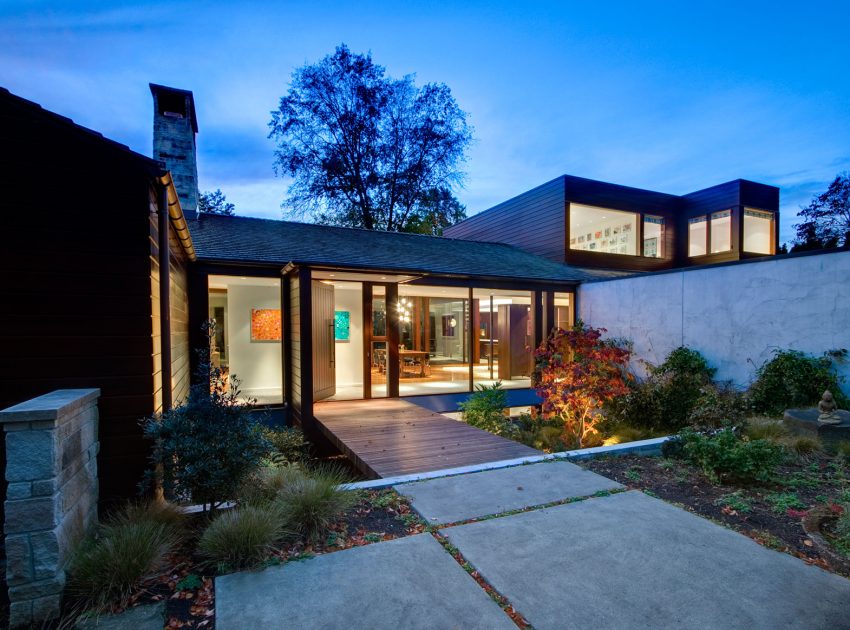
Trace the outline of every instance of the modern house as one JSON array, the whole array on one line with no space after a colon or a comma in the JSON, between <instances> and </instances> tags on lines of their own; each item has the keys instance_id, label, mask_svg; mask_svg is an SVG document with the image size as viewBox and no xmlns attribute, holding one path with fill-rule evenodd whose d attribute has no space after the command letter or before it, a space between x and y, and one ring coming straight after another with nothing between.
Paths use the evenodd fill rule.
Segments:
<instances>
[{"instance_id":1,"label":"modern house","mask_svg":"<svg viewBox=\"0 0 850 630\"><path fill-rule=\"evenodd\" d=\"M0 409L60 387L100 387L101 495L104 499L132 495L146 465L147 448L137 420L178 403L187 393L194 349L206 344L201 325L210 318L216 321L212 361L240 379L246 400L284 409L292 421L315 433L314 402L468 393L478 385L501 381L506 388L529 389L533 351L551 328L575 321L577 286L583 282L627 275L632 272L774 254L778 219L778 189L740 180L681 197L563 176L449 229L446 238L368 231L274 220L197 213L196 117L192 92L154 85L154 159L143 156L4 90L0 92L0 123L4 136L4 237L2 276L9 306L1 312L5 377L0 385Z\"/></svg>"},{"instance_id":2,"label":"modern house","mask_svg":"<svg viewBox=\"0 0 850 630\"><path fill-rule=\"evenodd\" d=\"M779 188L740 179L681 196L673 195L564 175L478 214L446 230L444 235L454 238L503 242L560 263L598 268L650 271L716 263L776 254L779 229Z\"/></svg>"}]
</instances>

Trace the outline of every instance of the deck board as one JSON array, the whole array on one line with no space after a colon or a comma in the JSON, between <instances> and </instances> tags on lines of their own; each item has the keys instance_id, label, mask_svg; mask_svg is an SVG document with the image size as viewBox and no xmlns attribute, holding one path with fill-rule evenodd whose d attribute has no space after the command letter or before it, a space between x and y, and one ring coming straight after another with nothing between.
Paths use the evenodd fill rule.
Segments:
<instances>
[{"instance_id":1,"label":"deck board","mask_svg":"<svg viewBox=\"0 0 850 630\"><path fill-rule=\"evenodd\" d=\"M502 460L538 455L540 451L476 428L403 400L395 399L327 402L314 404L314 416L322 433L366 475L373 478L384 478L398 475L418 473Z\"/></svg>"}]
</instances>

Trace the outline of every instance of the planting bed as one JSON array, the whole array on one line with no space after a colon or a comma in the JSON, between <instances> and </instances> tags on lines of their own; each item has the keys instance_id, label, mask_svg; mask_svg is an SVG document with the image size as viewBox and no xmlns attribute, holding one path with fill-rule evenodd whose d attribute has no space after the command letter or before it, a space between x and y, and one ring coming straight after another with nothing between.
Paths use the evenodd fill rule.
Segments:
<instances>
[{"instance_id":1,"label":"planting bed","mask_svg":"<svg viewBox=\"0 0 850 630\"><path fill-rule=\"evenodd\" d=\"M265 562L263 566L275 565L304 559L317 555L420 533L424 528L412 511L407 500L392 490L361 491L359 501L333 524L321 541L310 543L300 540L281 545ZM129 607L165 601L166 628L214 628L215 621L214 569L202 564L194 553L197 540L192 536L180 550L169 557L168 565L160 574L151 577L131 599ZM205 516L196 514L194 525L199 531L203 527ZM74 603L68 602L69 614ZM114 613L122 612L115 608Z\"/></svg>"},{"instance_id":2,"label":"planting bed","mask_svg":"<svg viewBox=\"0 0 850 630\"><path fill-rule=\"evenodd\" d=\"M814 453L801 460L780 466L771 483L748 486L718 484L711 481L696 468L683 461L651 456L628 456L582 461L581 465L597 473L618 481L632 489L638 489L681 506L690 511L723 524L748 536L765 546L790 553L810 563L835 571L803 528L802 521L808 511L817 506L836 506L850 501L850 466L841 458L833 458L821 453Z\"/></svg>"}]
</instances>

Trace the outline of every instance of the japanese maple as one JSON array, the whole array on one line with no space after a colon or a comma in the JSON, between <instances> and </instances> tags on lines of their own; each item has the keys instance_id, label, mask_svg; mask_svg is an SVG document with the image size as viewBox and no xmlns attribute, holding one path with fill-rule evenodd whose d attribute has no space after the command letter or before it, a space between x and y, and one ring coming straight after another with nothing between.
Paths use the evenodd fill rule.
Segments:
<instances>
[{"instance_id":1,"label":"japanese maple","mask_svg":"<svg viewBox=\"0 0 850 630\"><path fill-rule=\"evenodd\" d=\"M598 435L596 427L601 418L600 410L607 401L628 392L628 381L633 377L625 370L631 353L613 341L601 338L607 330L588 327L579 321L572 329L555 329L534 353L536 365L533 384L542 401L541 413L544 419L558 419L563 422L564 442L580 449L590 437Z\"/></svg>"}]
</instances>

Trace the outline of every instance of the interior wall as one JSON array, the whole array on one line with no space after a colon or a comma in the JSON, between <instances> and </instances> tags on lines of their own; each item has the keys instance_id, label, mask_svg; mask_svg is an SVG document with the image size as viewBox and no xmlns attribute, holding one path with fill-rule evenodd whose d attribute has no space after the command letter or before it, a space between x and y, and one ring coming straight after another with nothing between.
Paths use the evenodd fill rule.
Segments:
<instances>
[{"instance_id":1,"label":"interior wall","mask_svg":"<svg viewBox=\"0 0 850 630\"><path fill-rule=\"evenodd\" d=\"M363 386L363 359L364 355L363 336L362 285L335 283L334 291L335 311L348 311L350 326L349 342L335 341L336 364L335 373L337 387Z\"/></svg>"},{"instance_id":2,"label":"interior wall","mask_svg":"<svg viewBox=\"0 0 850 630\"><path fill-rule=\"evenodd\" d=\"M266 396L281 392L282 375L281 370L281 349L280 342L252 342L250 338L251 328L251 310L260 308L267 309L280 309L280 287L255 286L232 284L228 288L227 330L230 374L236 376L242 381L241 386L243 394L249 397L256 396Z\"/></svg>"},{"instance_id":3,"label":"interior wall","mask_svg":"<svg viewBox=\"0 0 850 630\"><path fill-rule=\"evenodd\" d=\"M630 339L634 344L633 366L642 374L641 359L657 365L676 347L684 345L701 352L718 371L716 378L743 387L753 380L755 370L771 357L775 349L793 349L819 356L827 350L850 347L850 282L850 251L764 259L746 263L646 275L579 285L577 306L579 317L592 326L606 328L609 336ZM850 379L850 360L838 366L845 379ZM845 391L850 391L850 381L845 380Z\"/></svg>"}]
</instances>

